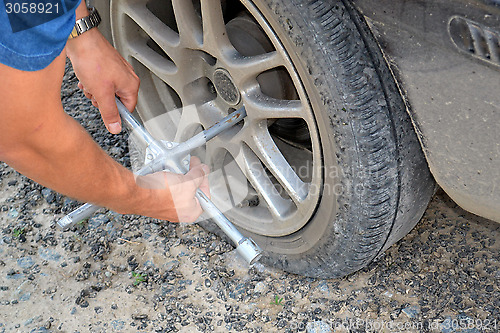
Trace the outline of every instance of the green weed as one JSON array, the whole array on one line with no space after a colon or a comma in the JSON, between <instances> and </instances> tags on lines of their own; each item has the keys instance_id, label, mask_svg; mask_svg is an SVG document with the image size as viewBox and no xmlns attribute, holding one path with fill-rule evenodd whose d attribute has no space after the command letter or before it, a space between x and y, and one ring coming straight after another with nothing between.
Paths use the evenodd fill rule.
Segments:
<instances>
[{"instance_id":1,"label":"green weed","mask_svg":"<svg viewBox=\"0 0 500 333\"><path fill-rule=\"evenodd\" d=\"M142 273L132 272L132 277L136 278L135 279L133 283L134 286L136 286L145 281L146 281L146 275Z\"/></svg>"},{"instance_id":2,"label":"green weed","mask_svg":"<svg viewBox=\"0 0 500 333\"><path fill-rule=\"evenodd\" d=\"M12 231L13 237L15 238L19 238L25 231L25 227L21 227L23 228L14 228Z\"/></svg>"},{"instance_id":3,"label":"green weed","mask_svg":"<svg viewBox=\"0 0 500 333\"><path fill-rule=\"evenodd\" d=\"M282 304L283 298L282 296L280 299L280 297L276 295L273 301L272 300L270 304L277 305L284 305Z\"/></svg>"}]
</instances>

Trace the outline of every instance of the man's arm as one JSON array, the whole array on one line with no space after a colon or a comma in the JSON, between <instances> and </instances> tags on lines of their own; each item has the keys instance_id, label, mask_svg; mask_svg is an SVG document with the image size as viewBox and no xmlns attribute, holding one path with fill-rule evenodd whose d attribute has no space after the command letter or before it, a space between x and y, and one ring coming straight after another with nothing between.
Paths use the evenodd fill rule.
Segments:
<instances>
[{"instance_id":1,"label":"man's arm","mask_svg":"<svg viewBox=\"0 0 500 333\"><path fill-rule=\"evenodd\" d=\"M120 133L121 127L121 120L113 97L118 96L127 109L133 111L137 102L137 93L139 86L139 80L132 67L109 43L97 28L92 28L76 38L68 40L66 49L67 55L71 61L76 75L80 81L79 86L88 98L92 100L93 105L99 108L103 120L108 130L114 134ZM84 0L82 0L76 11L76 20L89 15Z\"/></svg>"},{"instance_id":2,"label":"man's arm","mask_svg":"<svg viewBox=\"0 0 500 333\"><path fill-rule=\"evenodd\" d=\"M206 168L196 161L188 175L176 175L164 172L153 175L146 179L154 179L156 184L163 182L163 189L152 189L138 186L132 173L114 161L102 151L81 126L64 112L60 99L60 90L65 64L65 51L46 68L36 72L24 72L0 64L0 159L6 162L20 172L43 185L74 198L107 207L121 213L139 214L171 221L193 221L202 211L194 197L194 191L200 186L207 192ZM173 196L178 207L174 208ZM114 92L108 92L113 99Z\"/></svg>"}]
</instances>

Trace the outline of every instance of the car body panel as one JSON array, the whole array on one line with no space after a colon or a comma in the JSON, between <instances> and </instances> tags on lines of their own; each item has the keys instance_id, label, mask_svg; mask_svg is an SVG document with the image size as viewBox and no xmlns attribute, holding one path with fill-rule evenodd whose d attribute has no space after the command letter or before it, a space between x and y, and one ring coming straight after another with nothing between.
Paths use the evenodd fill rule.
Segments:
<instances>
[{"instance_id":1,"label":"car body panel","mask_svg":"<svg viewBox=\"0 0 500 333\"><path fill-rule=\"evenodd\" d=\"M406 99L411 117L418 134L431 171L438 184L463 208L478 215L500 222L500 62L498 58L500 50L497 37L500 33L500 1L426 0L357 0L353 2L367 18L371 28L390 64ZM469 31L457 31L452 27L456 22L467 23L480 33L495 34L489 50L473 50L474 46L464 47L465 43L471 39ZM475 47L482 47L479 42Z\"/></svg>"}]
</instances>

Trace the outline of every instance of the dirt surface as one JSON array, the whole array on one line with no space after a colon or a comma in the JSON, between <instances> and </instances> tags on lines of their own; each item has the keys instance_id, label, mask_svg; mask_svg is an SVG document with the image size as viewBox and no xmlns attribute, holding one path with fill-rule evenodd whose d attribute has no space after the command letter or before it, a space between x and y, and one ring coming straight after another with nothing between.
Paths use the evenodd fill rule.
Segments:
<instances>
[{"instance_id":1,"label":"dirt surface","mask_svg":"<svg viewBox=\"0 0 500 333\"><path fill-rule=\"evenodd\" d=\"M0 168L0 326L0 332L307 332L500 332L500 225L468 213L459 208L442 191L436 194L421 221L411 233L368 267L346 278L335 280L318 280L285 273L258 264L249 269L235 254L230 245L197 226L176 225L134 216L122 216L102 210L88 221L80 224L72 231L62 232L54 227L54 222L79 205L72 200L40 186L1 163ZM115 136L107 134L97 112L78 90L74 75L68 66L62 93L64 108L85 126L99 144L121 163L129 165L126 134Z\"/></svg>"}]
</instances>

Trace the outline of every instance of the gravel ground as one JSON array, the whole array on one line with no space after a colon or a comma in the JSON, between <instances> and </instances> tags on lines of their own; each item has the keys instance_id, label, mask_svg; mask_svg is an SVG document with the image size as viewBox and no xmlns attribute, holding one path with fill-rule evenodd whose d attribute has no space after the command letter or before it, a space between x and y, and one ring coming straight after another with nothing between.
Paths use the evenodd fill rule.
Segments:
<instances>
[{"instance_id":1,"label":"gravel ground","mask_svg":"<svg viewBox=\"0 0 500 333\"><path fill-rule=\"evenodd\" d=\"M38 185L2 163L0 169L0 332L304 332L380 332L500 332L500 225L465 212L457 206L442 191L437 193L417 227L405 238L386 252L377 262L346 278L334 280L318 280L285 273L258 264L249 270L238 258L230 245L195 225L177 225L135 216L123 216L103 211L65 234L53 227L56 220L77 206L77 202ZM63 103L67 111L85 126L97 142L122 164L129 165L126 135L107 135L98 113L78 90L73 72L68 65L62 91Z\"/></svg>"}]
</instances>

